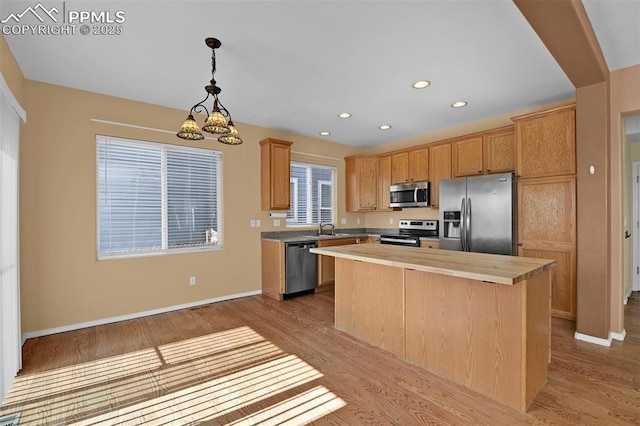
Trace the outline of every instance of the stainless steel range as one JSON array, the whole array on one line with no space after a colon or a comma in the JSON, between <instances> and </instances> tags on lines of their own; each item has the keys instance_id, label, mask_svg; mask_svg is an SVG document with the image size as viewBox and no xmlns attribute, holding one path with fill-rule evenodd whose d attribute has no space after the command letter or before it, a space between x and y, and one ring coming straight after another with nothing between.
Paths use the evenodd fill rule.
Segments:
<instances>
[{"instance_id":1,"label":"stainless steel range","mask_svg":"<svg viewBox=\"0 0 640 426\"><path fill-rule=\"evenodd\" d=\"M397 234L391 234L381 235L380 240L381 244L387 244L420 247L420 237L430 237L436 239L438 238L438 220L415 220L401 219L399 222Z\"/></svg>"}]
</instances>

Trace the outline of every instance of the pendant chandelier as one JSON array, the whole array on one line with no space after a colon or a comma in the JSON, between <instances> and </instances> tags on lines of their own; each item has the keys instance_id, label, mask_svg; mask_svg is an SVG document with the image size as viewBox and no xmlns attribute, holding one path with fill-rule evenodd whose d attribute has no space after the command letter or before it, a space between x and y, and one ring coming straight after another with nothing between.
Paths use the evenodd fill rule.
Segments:
<instances>
[{"instance_id":1,"label":"pendant chandelier","mask_svg":"<svg viewBox=\"0 0 640 426\"><path fill-rule=\"evenodd\" d=\"M188 140L200 140L205 139L200 128L194 118L193 113L206 112L207 118L202 129L207 132L221 135L218 139L219 142L230 145L238 145L243 143L231 119L231 115L219 100L218 95L222 89L216 85L215 76L216 67L215 50L221 46L221 42L215 38L206 38L205 43L212 51L212 78L209 85L205 86L205 90L208 94L202 101L192 107L186 119L177 135L180 138ZM213 107L210 112L203 104L211 95L213 98Z\"/></svg>"}]
</instances>

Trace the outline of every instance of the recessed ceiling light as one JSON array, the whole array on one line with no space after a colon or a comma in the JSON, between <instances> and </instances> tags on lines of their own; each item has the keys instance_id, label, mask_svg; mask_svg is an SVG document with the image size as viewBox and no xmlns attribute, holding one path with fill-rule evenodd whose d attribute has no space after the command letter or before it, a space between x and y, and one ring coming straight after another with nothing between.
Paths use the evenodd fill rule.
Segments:
<instances>
[{"instance_id":1,"label":"recessed ceiling light","mask_svg":"<svg viewBox=\"0 0 640 426\"><path fill-rule=\"evenodd\" d=\"M379 126L379 129L383 130L387 130L391 128L391 126L389 125L383 125Z\"/></svg>"},{"instance_id":2,"label":"recessed ceiling light","mask_svg":"<svg viewBox=\"0 0 640 426\"><path fill-rule=\"evenodd\" d=\"M451 107L455 108L459 108L467 106L468 103L464 101L460 101L456 102L455 101L452 105L451 103Z\"/></svg>"},{"instance_id":3,"label":"recessed ceiling light","mask_svg":"<svg viewBox=\"0 0 640 426\"><path fill-rule=\"evenodd\" d=\"M419 80L421 81L417 81L412 84L412 87L416 89L422 89L427 87L431 84L430 81L424 80Z\"/></svg>"},{"instance_id":4,"label":"recessed ceiling light","mask_svg":"<svg viewBox=\"0 0 640 426\"><path fill-rule=\"evenodd\" d=\"M322 136L329 136L331 133L327 131L322 131L318 133Z\"/></svg>"},{"instance_id":5,"label":"recessed ceiling light","mask_svg":"<svg viewBox=\"0 0 640 426\"><path fill-rule=\"evenodd\" d=\"M339 118L349 118L353 115L352 114L347 112L343 112L338 115Z\"/></svg>"}]
</instances>

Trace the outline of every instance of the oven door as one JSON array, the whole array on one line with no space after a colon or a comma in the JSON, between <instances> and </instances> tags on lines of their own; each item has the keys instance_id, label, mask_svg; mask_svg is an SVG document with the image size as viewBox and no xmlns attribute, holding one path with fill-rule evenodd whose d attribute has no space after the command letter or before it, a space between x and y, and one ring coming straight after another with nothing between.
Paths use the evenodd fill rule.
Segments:
<instances>
[{"instance_id":1,"label":"oven door","mask_svg":"<svg viewBox=\"0 0 640 426\"><path fill-rule=\"evenodd\" d=\"M420 242L419 237L406 236L400 235L401 236L395 235L382 235L380 239L380 244L403 245L401 246L420 247Z\"/></svg>"}]
</instances>

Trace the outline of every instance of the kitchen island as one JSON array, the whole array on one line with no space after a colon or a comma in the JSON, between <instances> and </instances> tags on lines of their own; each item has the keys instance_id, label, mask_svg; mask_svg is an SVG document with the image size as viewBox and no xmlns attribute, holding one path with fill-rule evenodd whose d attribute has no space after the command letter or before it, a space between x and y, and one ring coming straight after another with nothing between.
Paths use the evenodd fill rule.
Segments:
<instances>
[{"instance_id":1,"label":"kitchen island","mask_svg":"<svg viewBox=\"0 0 640 426\"><path fill-rule=\"evenodd\" d=\"M336 257L335 286L335 327L415 363L435 373L521 411L525 411L547 380L547 367L550 360L550 337L551 269L556 261L550 260L373 244L362 244L336 247L311 249L312 253Z\"/></svg>"}]
</instances>

